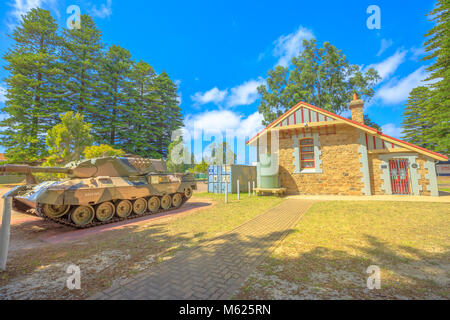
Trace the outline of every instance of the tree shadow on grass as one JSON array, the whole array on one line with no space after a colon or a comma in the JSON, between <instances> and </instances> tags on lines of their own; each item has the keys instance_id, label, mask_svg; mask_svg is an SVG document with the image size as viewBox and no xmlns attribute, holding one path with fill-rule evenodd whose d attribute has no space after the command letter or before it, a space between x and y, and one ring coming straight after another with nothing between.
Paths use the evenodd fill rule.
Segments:
<instances>
[{"instance_id":1,"label":"tree shadow on grass","mask_svg":"<svg viewBox=\"0 0 450 320\"><path fill-rule=\"evenodd\" d=\"M447 246L443 252L429 252L409 246L394 246L368 234L363 237L367 245L348 245L346 250L336 250L321 246L293 257L282 256L276 253L271 254L275 244L285 236L298 230L292 229L269 232L248 231L242 232L236 229L212 238L204 238L204 231L169 233L168 222L150 224L144 228L139 225L128 225L118 230L109 231L70 243L55 245L49 254L41 250L34 250L28 255L14 258L9 262L7 276L17 282L17 289L0 286L0 298L14 298L36 285L34 298L80 299L107 288L119 278L131 278L132 282L122 286L125 290L122 297L154 299L164 298L195 299L230 297L240 288L236 298L318 299L392 299L411 298L415 299L442 298L448 299L448 264L450 253ZM81 290L67 290L62 283L54 283L56 279L63 279L68 264L80 265L83 275L83 285ZM381 270L381 290L370 290L366 288L367 268L371 265L378 265ZM144 289L169 282L171 286L164 296ZM56 261L63 264L51 272L41 272L39 267ZM20 274L27 269L34 276L33 281L21 281ZM143 266L137 273L132 272L135 265ZM205 291L207 286L214 287L213 292ZM135 292L138 288L144 288L140 295ZM255 267L264 261L255 273ZM245 279L250 275L250 279L244 284ZM121 252L115 256L115 250Z\"/></svg>"},{"instance_id":2,"label":"tree shadow on grass","mask_svg":"<svg viewBox=\"0 0 450 320\"><path fill-rule=\"evenodd\" d=\"M255 271L237 295L237 298L295 299L448 299L450 295L449 291L450 277L450 253L448 245L440 252L431 252L408 246L395 246L380 240L370 235L363 235L367 245L353 246L348 246L351 250L337 250L319 246L309 251L300 253L295 257L273 254ZM381 271L381 289L368 290L367 285L367 278L373 273L367 273L367 268L372 265L377 265Z\"/></svg>"}]
</instances>

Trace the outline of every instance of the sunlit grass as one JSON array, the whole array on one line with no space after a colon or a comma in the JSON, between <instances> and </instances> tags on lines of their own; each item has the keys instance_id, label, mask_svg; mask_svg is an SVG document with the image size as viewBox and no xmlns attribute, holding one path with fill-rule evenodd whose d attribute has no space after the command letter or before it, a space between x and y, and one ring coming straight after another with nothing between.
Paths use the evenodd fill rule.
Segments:
<instances>
[{"instance_id":1,"label":"sunlit grass","mask_svg":"<svg viewBox=\"0 0 450 320\"><path fill-rule=\"evenodd\" d=\"M298 285L299 289L297 293L287 292L286 297L293 295L297 298L392 298L449 298L450 270L450 207L444 203L431 203L409 202L402 203L388 202L369 202L332 201L317 203L309 210L295 228L295 232L290 234L258 270L267 275L275 274L281 280ZM244 298L270 297L270 292L284 289L276 286L263 286L257 281L244 285L255 289L250 293L243 291L239 297ZM381 270L382 290L367 290L366 285L367 275L366 270L369 265L378 265ZM313 293L316 288L321 292Z\"/></svg>"}]
</instances>

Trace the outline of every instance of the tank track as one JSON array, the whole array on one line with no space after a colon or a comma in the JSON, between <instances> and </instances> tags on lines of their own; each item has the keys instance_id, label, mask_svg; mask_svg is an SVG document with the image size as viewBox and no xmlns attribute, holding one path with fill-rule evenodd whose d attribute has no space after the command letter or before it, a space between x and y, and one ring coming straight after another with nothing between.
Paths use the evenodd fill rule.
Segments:
<instances>
[{"instance_id":1,"label":"tank track","mask_svg":"<svg viewBox=\"0 0 450 320\"><path fill-rule=\"evenodd\" d=\"M68 217L73 208L61 218L52 218L47 216L42 212L41 205L38 205L36 209L29 209L24 211L19 208L13 207L18 211L40 217L48 221L55 222L59 224L68 226L79 229L83 229L112 223L126 220L130 220L142 217L159 213L164 212L172 211L180 208L190 199L183 195L181 204L177 207L173 207L164 210L160 207L158 211L152 212L148 210L142 214L138 215L133 212L131 212L129 216L125 218L122 218L115 215L109 220L105 221L99 221L94 217L93 221L88 224L83 226L77 225L70 221Z\"/></svg>"}]
</instances>

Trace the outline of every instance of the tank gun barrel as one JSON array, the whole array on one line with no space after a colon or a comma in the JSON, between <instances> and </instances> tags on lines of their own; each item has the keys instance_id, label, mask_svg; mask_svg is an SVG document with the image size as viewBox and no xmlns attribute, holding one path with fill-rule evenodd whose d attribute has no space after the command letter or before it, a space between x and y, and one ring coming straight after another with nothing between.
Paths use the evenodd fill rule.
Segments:
<instances>
[{"instance_id":1,"label":"tank gun barrel","mask_svg":"<svg viewBox=\"0 0 450 320\"><path fill-rule=\"evenodd\" d=\"M46 173L58 173L71 174L73 169L61 167L37 167L25 165L5 164L7 165L0 165L0 172L16 173L31 174L39 172Z\"/></svg>"}]
</instances>

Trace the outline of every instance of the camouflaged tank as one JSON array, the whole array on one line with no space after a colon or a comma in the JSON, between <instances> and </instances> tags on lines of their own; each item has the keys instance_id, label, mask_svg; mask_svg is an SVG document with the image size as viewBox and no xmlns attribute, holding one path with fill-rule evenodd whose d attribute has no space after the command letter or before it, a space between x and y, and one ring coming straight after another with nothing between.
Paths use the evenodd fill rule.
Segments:
<instances>
[{"instance_id":1,"label":"camouflaged tank","mask_svg":"<svg viewBox=\"0 0 450 320\"><path fill-rule=\"evenodd\" d=\"M13 189L11 193L13 197L13 208L21 212L32 213L45 218L74 227L83 228L141 216L158 212L179 208L191 197L196 185L192 174L186 174L168 173L165 162L161 160L126 157L103 157L72 162L63 167L35 167L23 165L6 165L0 166L0 172L12 172L23 173L27 175L27 184ZM32 174L37 172L58 173L66 174L68 178L58 181L46 181L35 185Z\"/></svg>"}]
</instances>

